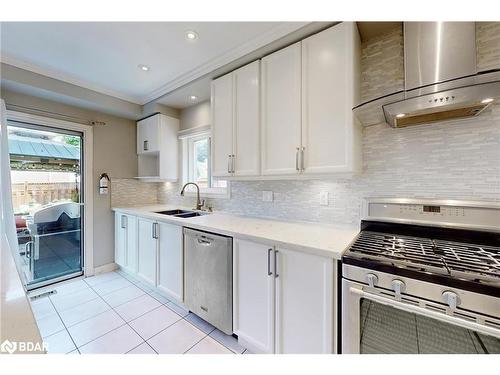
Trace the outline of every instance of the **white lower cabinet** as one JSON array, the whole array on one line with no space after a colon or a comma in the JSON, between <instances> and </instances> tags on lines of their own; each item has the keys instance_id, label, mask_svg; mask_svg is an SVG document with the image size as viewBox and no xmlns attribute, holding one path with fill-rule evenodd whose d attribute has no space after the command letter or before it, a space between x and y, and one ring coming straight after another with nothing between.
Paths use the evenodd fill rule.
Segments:
<instances>
[{"instance_id":1,"label":"white lower cabinet","mask_svg":"<svg viewBox=\"0 0 500 375\"><path fill-rule=\"evenodd\" d=\"M137 272L137 217L117 212L115 215L115 263L126 270L133 273Z\"/></svg>"},{"instance_id":2,"label":"white lower cabinet","mask_svg":"<svg viewBox=\"0 0 500 375\"><path fill-rule=\"evenodd\" d=\"M234 266L233 279L233 311L234 317L233 322L234 330L238 337L241 344L255 352L274 353L274 328L275 316L274 312L275 288L274 276L272 272L272 255L273 249L268 246L243 240L235 239L233 243L233 260Z\"/></svg>"},{"instance_id":3,"label":"white lower cabinet","mask_svg":"<svg viewBox=\"0 0 500 375\"><path fill-rule=\"evenodd\" d=\"M183 301L183 235L181 226L163 223L158 223L158 258L157 281L157 288L170 297L178 301Z\"/></svg>"},{"instance_id":4,"label":"white lower cabinet","mask_svg":"<svg viewBox=\"0 0 500 375\"><path fill-rule=\"evenodd\" d=\"M158 223L151 220L138 217L138 266L137 275L138 277L152 286L156 286L157 262L157 255L158 239L156 234Z\"/></svg>"},{"instance_id":5,"label":"white lower cabinet","mask_svg":"<svg viewBox=\"0 0 500 375\"><path fill-rule=\"evenodd\" d=\"M253 351L264 353L334 353L334 264L332 259L287 249L272 247L249 241L234 239L234 327L240 343Z\"/></svg>"},{"instance_id":6,"label":"white lower cabinet","mask_svg":"<svg viewBox=\"0 0 500 375\"><path fill-rule=\"evenodd\" d=\"M275 347L277 353L295 353L299 354L328 353L333 353L334 347L333 322L334 318L333 303L333 260L329 258L318 256L281 248L276 248L277 267L276 288L276 314Z\"/></svg>"},{"instance_id":7,"label":"white lower cabinet","mask_svg":"<svg viewBox=\"0 0 500 375\"><path fill-rule=\"evenodd\" d=\"M160 222L144 218L116 212L115 217L115 263L123 269L153 287L157 288L157 291L174 301L183 302L183 277L184 273L183 262L183 237L182 226Z\"/></svg>"}]
</instances>

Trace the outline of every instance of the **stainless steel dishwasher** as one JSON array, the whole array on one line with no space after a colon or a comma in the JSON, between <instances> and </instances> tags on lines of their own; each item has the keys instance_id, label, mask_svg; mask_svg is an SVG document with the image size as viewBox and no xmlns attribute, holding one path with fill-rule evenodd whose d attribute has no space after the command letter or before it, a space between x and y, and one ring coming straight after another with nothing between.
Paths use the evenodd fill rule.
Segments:
<instances>
[{"instance_id":1,"label":"stainless steel dishwasher","mask_svg":"<svg viewBox=\"0 0 500 375\"><path fill-rule=\"evenodd\" d=\"M191 311L227 334L233 334L232 307L232 238L220 235L184 228L185 286L185 304Z\"/></svg>"}]
</instances>

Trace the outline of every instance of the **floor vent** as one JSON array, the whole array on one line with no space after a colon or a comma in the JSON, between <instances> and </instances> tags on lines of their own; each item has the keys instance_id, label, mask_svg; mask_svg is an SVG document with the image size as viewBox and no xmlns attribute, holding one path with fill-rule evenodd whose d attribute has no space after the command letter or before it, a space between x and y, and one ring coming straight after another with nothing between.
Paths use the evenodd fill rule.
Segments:
<instances>
[{"instance_id":1,"label":"floor vent","mask_svg":"<svg viewBox=\"0 0 500 375\"><path fill-rule=\"evenodd\" d=\"M37 295L31 296L30 297L30 301L34 301L57 293L57 291L55 290L50 290L52 291L47 291Z\"/></svg>"}]
</instances>

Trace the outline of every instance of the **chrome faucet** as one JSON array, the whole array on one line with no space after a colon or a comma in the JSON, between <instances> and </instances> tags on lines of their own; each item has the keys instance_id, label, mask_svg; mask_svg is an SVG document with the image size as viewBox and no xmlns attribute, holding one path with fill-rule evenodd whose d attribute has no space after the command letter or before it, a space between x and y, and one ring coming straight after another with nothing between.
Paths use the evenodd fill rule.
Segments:
<instances>
[{"instance_id":1,"label":"chrome faucet","mask_svg":"<svg viewBox=\"0 0 500 375\"><path fill-rule=\"evenodd\" d=\"M189 183L184 184L180 193L182 197L183 195L184 197L184 193L186 186L190 185L194 185L196 187L197 191L196 210L202 210L205 202L200 200L200 191L199 187L196 183L192 182L187 182Z\"/></svg>"}]
</instances>

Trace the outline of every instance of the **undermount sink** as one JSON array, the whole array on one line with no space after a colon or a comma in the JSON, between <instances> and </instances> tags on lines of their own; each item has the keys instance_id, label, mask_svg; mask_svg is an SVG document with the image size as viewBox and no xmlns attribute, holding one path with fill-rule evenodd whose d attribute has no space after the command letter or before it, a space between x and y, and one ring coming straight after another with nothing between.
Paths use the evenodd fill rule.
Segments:
<instances>
[{"instance_id":1,"label":"undermount sink","mask_svg":"<svg viewBox=\"0 0 500 375\"><path fill-rule=\"evenodd\" d=\"M202 213L195 211L186 210L178 209L174 209L176 210L171 210L161 211L155 212L155 213L182 218L188 218L192 217L201 216L205 214L206 213Z\"/></svg>"}]
</instances>

